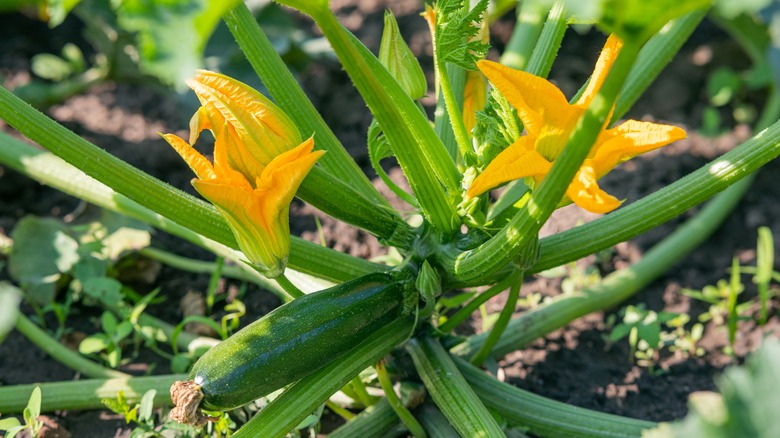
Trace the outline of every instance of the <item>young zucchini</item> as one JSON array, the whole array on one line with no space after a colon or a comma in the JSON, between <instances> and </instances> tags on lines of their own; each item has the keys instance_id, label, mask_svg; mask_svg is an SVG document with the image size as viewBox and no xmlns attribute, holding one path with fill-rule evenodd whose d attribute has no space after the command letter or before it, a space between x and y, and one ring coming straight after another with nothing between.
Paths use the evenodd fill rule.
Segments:
<instances>
[{"instance_id":1,"label":"young zucchini","mask_svg":"<svg viewBox=\"0 0 780 438\"><path fill-rule=\"evenodd\" d=\"M171 412L171 419L201 426L209 419L199 412L198 405L206 410L223 411L239 407L314 372L334 360L381 327L402 316L406 284L390 274L375 273L299 298L276 309L239 331L204 354L195 364L187 382L176 382L171 389L171 396L177 407Z\"/></svg>"}]
</instances>

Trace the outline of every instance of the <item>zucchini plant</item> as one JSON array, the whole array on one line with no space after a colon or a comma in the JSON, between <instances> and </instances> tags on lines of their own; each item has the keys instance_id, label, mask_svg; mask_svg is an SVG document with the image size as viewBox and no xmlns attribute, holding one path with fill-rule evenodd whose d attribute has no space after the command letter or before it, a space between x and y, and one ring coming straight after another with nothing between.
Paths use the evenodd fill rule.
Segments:
<instances>
[{"instance_id":1,"label":"zucchini plant","mask_svg":"<svg viewBox=\"0 0 780 438\"><path fill-rule=\"evenodd\" d=\"M680 48L710 7L707 0L521 2L515 35L499 62L485 60L488 48L489 1L437 0L422 13L431 30L438 99L434 120L429 120L418 101L426 92L426 80L389 13L378 57L339 23L327 0L276 0L313 18L375 118L366 138L371 161L380 177L414 210L413 218L394 210L363 173L314 108L245 5L239 4L222 17L271 96L267 96L223 74L199 69L187 83L202 104L191 119L189 139L166 133L162 135L196 174L192 184L204 200L186 194L103 151L0 88L0 118L57 157L33 149L7 136L0 136L0 162L90 202L129 215L208 249L251 275L266 277L286 303L205 352L186 376L139 380L137 384L170 386L174 419L203 428L221 412L235 409L283 388L282 392L238 430L234 436L285 436L324 404L340 410L332 396L341 389L362 412L333 434L337 436L379 436L400 425L418 435L500 436L516 426L542 436L638 436L653 423L591 411L548 400L500 382L477 368L587 313L615 306L655 279L714 230L750 185L750 174L780 154L779 107L769 105L759 124L764 131L684 178L627 205L598 186L599 179L623 161L686 137L681 127L631 120L616 124ZM641 234L718 194L716 199L677 232L667 237L633 266L614 273L582 291L561 296L512 319L524 277L576 260ZM387 265L359 259L290 235L289 208L294 195L327 214L370 233L401 256ZM571 102L546 78L569 23L591 22L608 36L592 75ZM507 302L487 332L464 339L451 333L490 298L507 290ZM557 208L571 204L604 216L588 224L540 239L539 230ZM392 379L422 381L428 394L413 404L393 395ZM360 372L383 360L375 369L388 401L380 405L366 388ZM396 159L412 191L405 191L391 182L378 162L390 155ZM441 302L459 288L490 287L459 302L455 311L440 314ZM132 400L133 378L87 367L94 377L108 378ZM337 285L321 290L301 290L294 281L302 273ZM195 147L205 130L214 136L214 157L207 157ZM95 381L84 388L105 387L105 381ZM176 341L186 347L190 339L180 335ZM777 90L771 87L770 103L777 100Z\"/></svg>"}]
</instances>

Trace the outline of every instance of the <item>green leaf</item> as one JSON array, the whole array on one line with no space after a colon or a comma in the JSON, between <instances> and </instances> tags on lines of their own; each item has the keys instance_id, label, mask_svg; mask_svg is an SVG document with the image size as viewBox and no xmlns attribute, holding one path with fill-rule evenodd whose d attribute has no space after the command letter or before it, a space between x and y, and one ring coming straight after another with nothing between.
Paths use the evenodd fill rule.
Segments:
<instances>
[{"instance_id":1,"label":"green leaf","mask_svg":"<svg viewBox=\"0 0 780 438\"><path fill-rule=\"evenodd\" d=\"M22 292L17 288L7 282L0 282L0 345L5 337L15 326L16 320L19 313L19 306L22 296Z\"/></svg>"},{"instance_id":2,"label":"green leaf","mask_svg":"<svg viewBox=\"0 0 780 438\"><path fill-rule=\"evenodd\" d=\"M124 0L116 11L118 24L124 29L136 33L138 50L141 58L140 67L146 73L156 76L166 83L183 87L185 79L193 75L195 69L203 65L202 53L206 43L223 13L238 4L238 0L220 1L190 0L169 0L162 2L143 0Z\"/></svg>"},{"instance_id":3,"label":"green leaf","mask_svg":"<svg viewBox=\"0 0 780 438\"><path fill-rule=\"evenodd\" d=\"M145 393L140 401L138 417L140 421L144 421L151 420L154 406L153 402L157 392L155 389L151 389Z\"/></svg>"},{"instance_id":4,"label":"green leaf","mask_svg":"<svg viewBox=\"0 0 780 438\"><path fill-rule=\"evenodd\" d=\"M31 69L35 75L43 79L55 82L60 82L74 74L71 64L61 57L52 54L42 53L33 56L31 60Z\"/></svg>"},{"instance_id":5,"label":"green leaf","mask_svg":"<svg viewBox=\"0 0 780 438\"><path fill-rule=\"evenodd\" d=\"M0 419L0 430L7 431L9 431L14 428L21 426L21 425L18 419L14 417L10 417L8 418Z\"/></svg>"},{"instance_id":6,"label":"green leaf","mask_svg":"<svg viewBox=\"0 0 780 438\"><path fill-rule=\"evenodd\" d=\"M116 331L113 336L113 339L116 344L125 338L133 332L133 328L132 324L128 321L123 321L116 326Z\"/></svg>"},{"instance_id":7,"label":"green leaf","mask_svg":"<svg viewBox=\"0 0 780 438\"><path fill-rule=\"evenodd\" d=\"M468 3L463 0L448 0L437 2L436 9L436 49L444 60L469 70L476 69L475 63L486 56L489 45L479 40L472 40L478 35L483 17L488 5L488 0L481 0L469 11L467 7Z\"/></svg>"},{"instance_id":8,"label":"green leaf","mask_svg":"<svg viewBox=\"0 0 780 438\"><path fill-rule=\"evenodd\" d=\"M79 259L78 252L78 243L69 234L67 227L58 220L28 216L19 221L11 234L14 244L9 259L8 267L10 275L26 289L30 291L31 297L40 304L48 304L53 297L55 284L62 273L68 272Z\"/></svg>"},{"instance_id":9,"label":"green leaf","mask_svg":"<svg viewBox=\"0 0 780 438\"><path fill-rule=\"evenodd\" d=\"M100 333L88 337L81 341L79 345L79 352L83 354L90 354L100 352L104 350L110 346L110 342L104 334Z\"/></svg>"},{"instance_id":10,"label":"green leaf","mask_svg":"<svg viewBox=\"0 0 780 438\"><path fill-rule=\"evenodd\" d=\"M51 28L55 27L62 23L72 9L82 1L80 0L46 0L47 8L47 12L49 16L49 20L48 23Z\"/></svg>"},{"instance_id":11,"label":"green leaf","mask_svg":"<svg viewBox=\"0 0 780 438\"><path fill-rule=\"evenodd\" d=\"M716 107L725 105L729 103L742 86L742 82L740 76L734 71L727 67L720 67L711 74L707 83L707 91L709 99L712 105Z\"/></svg>"},{"instance_id":12,"label":"green leaf","mask_svg":"<svg viewBox=\"0 0 780 438\"><path fill-rule=\"evenodd\" d=\"M96 277L87 279L83 284L83 291L86 295L96 299L110 307L115 307L121 303L123 295L121 294L122 285L118 280L107 277Z\"/></svg>"},{"instance_id":13,"label":"green leaf","mask_svg":"<svg viewBox=\"0 0 780 438\"><path fill-rule=\"evenodd\" d=\"M745 366L728 368L716 382L722 394L708 393L693 393L689 400L690 411L685 419L674 423L662 424L659 428L642 435L646 438L722 438L739 437L772 438L780 435L780 418L777 414L777 407L780 403L780 370L777 366L780 361L780 341L774 338L765 338L762 347L750 357Z\"/></svg>"},{"instance_id":14,"label":"green leaf","mask_svg":"<svg viewBox=\"0 0 780 438\"><path fill-rule=\"evenodd\" d=\"M26 424L31 425L37 420L40 415L41 411L41 404L42 396L40 387L36 386L33 390L31 394L26 408L24 413L29 413L30 420Z\"/></svg>"},{"instance_id":15,"label":"green leaf","mask_svg":"<svg viewBox=\"0 0 780 438\"><path fill-rule=\"evenodd\" d=\"M620 324L615 326L613 330L611 331L609 336L609 340L613 342L619 341L627 336L633 327L633 325L629 324Z\"/></svg>"},{"instance_id":16,"label":"green leaf","mask_svg":"<svg viewBox=\"0 0 780 438\"><path fill-rule=\"evenodd\" d=\"M101 324L103 329L105 333L109 335L113 335L116 333L117 325L117 320L115 316L111 312L105 311L101 317Z\"/></svg>"}]
</instances>

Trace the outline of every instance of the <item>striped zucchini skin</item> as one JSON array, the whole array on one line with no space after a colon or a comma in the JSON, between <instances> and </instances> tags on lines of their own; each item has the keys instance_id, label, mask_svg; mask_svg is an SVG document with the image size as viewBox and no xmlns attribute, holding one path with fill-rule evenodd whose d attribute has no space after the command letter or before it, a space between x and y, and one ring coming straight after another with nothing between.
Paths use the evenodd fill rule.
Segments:
<instances>
[{"instance_id":1,"label":"striped zucchini skin","mask_svg":"<svg viewBox=\"0 0 780 438\"><path fill-rule=\"evenodd\" d=\"M207 410L220 411L234 409L298 380L326 365L385 325L402 316L405 285L389 274L375 273L305 296L279 307L212 348L197 361L188 377L199 385L204 395L201 407Z\"/></svg>"}]
</instances>

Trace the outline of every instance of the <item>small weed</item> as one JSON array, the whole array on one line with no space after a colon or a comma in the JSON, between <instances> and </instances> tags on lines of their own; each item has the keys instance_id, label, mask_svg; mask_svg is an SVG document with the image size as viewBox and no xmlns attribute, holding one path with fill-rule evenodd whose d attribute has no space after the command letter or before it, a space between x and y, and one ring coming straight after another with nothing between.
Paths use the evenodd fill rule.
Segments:
<instances>
[{"instance_id":1,"label":"small weed","mask_svg":"<svg viewBox=\"0 0 780 438\"><path fill-rule=\"evenodd\" d=\"M11 417L0 420L0 431L6 431L5 438L13 438L21 432L28 430L30 435L34 438L38 436L43 426L42 422L38 421L41 411L41 402L42 398L40 388L36 386L32 392L27 405L23 412L24 425L21 424L17 418Z\"/></svg>"}]
</instances>

